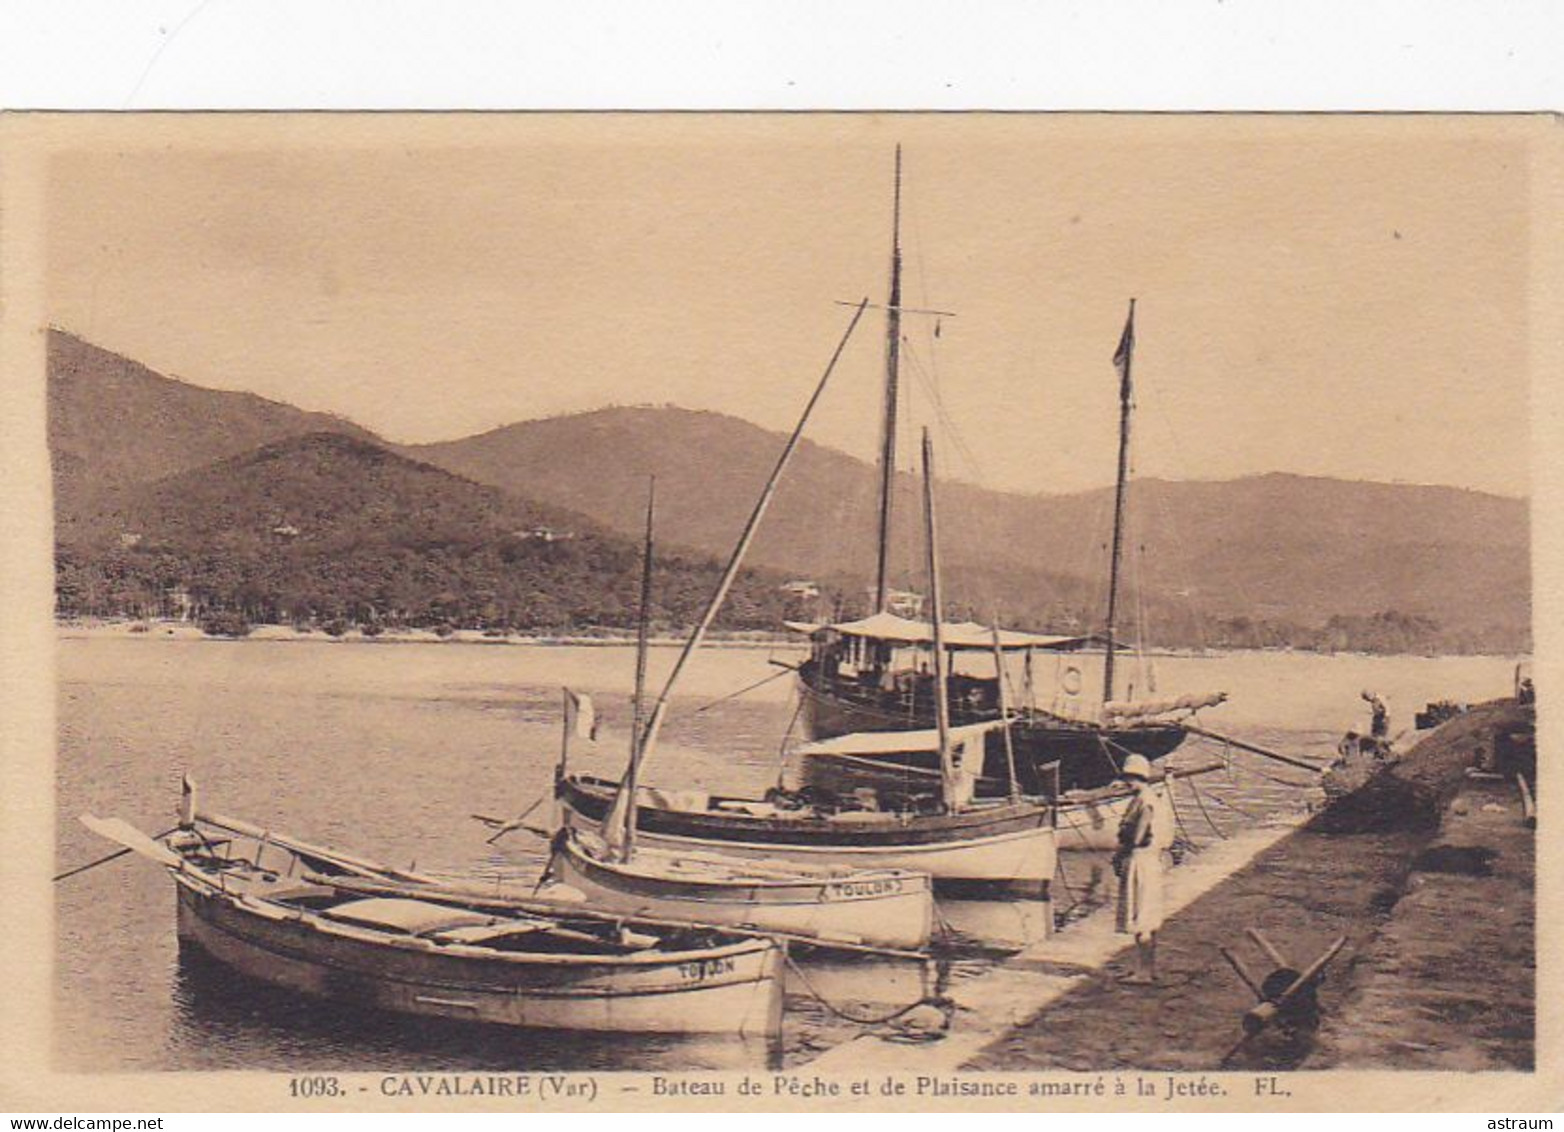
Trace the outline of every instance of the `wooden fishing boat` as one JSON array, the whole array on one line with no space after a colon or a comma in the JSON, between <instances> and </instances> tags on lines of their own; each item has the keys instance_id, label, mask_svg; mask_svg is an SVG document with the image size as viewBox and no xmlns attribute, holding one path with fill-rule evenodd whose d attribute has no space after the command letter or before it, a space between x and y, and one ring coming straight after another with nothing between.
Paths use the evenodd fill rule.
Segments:
<instances>
[{"instance_id":1,"label":"wooden fishing boat","mask_svg":"<svg viewBox=\"0 0 1564 1132\"><path fill-rule=\"evenodd\" d=\"M1034 658L1039 653L1079 651L1096 638L1052 636L1001 629L1001 654L991 672L951 677L948 708L954 725L976 724L1000 718L1000 672L1009 670L1012 658L1022 658L1022 703L1011 708L1011 741L1022 791L1031 794L1047 791L1051 764L1056 764L1062 789L1088 789L1112 783L1125 754L1138 753L1155 762L1178 749L1188 734L1180 724L1169 719L1075 718L1035 705ZM862 732L927 731L934 721L930 625L885 611L858 620L824 624L787 621L787 628L808 636L812 651L796 671L806 735L821 740ZM959 659L991 654L991 628L974 623L953 626L947 664L954 668ZM1004 748L996 731L985 752L984 776L1002 783L1007 776ZM900 761L881 754L872 757L896 770L905 764L936 769L926 750L916 750Z\"/></svg>"},{"instance_id":2,"label":"wooden fishing boat","mask_svg":"<svg viewBox=\"0 0 1564 1132\"><path fill-rule=\"evenodd\" d=\"M810 773L805 778L826 796L850 796L858 791L872 790L881 803L904 807L928 801L938 790L938 772L905 762L894 774L873 758L887 752L919 751L930 741L931 732L890 732L844 737L810 743L794 752ZM1136 792L1124 781L1100 787L1066 790L1053 794L1057 821L1058 851L1112 851L1118 847L1118 826ZM1208 761L1199 765L1178 767L1177 778L1189 779L1225 768L1223 761ZM1007 781L984 776L978 780L978 790L997 796L1003 793ZM1156 789L1162 793L1170 789L1176 770L1168 765ZM974 725L992 735L998 724Z\"/></svg>"},{"instance_id":3,"label":"wooden fishing boat","mask_svg":"<svg viewBox=\"0 0 1564 1132\"><path fill-rule=\"evenodd\" d=\"M81 818L89 828L166 867L177 886L177 931L182 945L195 947L238 973L295 992L405 1014L538 1029L689 1034L776 1035L780 1030L785 952L776 940L700 928L650 925L561 908L532 911L460 895L436 879L375 864L256 828L237 819L195 814L191 806L180 828L160 843L116 819Z\"/></svg>"},{"instance_id":4,"label":"wooden fishing boat","mask_svg":"<svg viewBox=\"0 0 1564 1132\"><path fill-rule=\"evenodd\" d=\"M629 861L618 860L594 831L567 828L557 842L552 868L557 881L581 892L592 907L638 915L783 933L794 940L827 949L833 946L917 950L928 947L933 925L933 886L927 873L905 868L866 869L843 865L812 865L779 857L746 860L726 852L694 852L639 845Z\"/></svg>"},{"instance_id":5,"label":"wooden fishing boat","mask_svg":"<svg viewBox=\"0 0 1564 1132\"><path fill-rule=\"evenodd\" d=\"M1134 303L1113 361L1121 376L1118 474L1106 620L1101 634L1057 636L1004 631L969 623L945 626L945 708L955 725L1009 718L1009 751L1002 750L997 735L987 748L986 776L1006 777L1012 764L1022 793L1039 794L1048 786L1042 769L1057 763L1058 786L1066 790L1096 788L1116 780L1123 757L1134 752L1154 762L1175 750L1187 736L1178 720L1114 702L1115 653L1124 646L1116 638L1128 482ZM811 656L796 669L805 732L813 740L866 732L931 729L936 725L936 694L930 661L935 642L932 624L905 619L892 611L888 569L895 495L901 345L901 154L897 148L881 440L875 582L870 616L836 623L789 622L787 626L810 637ZM1038 705L1032 664L1036 653L1077 652L1094 645L1105 649L1103 709L1095 719L1080 711L1067 714ZM1001 709L1002 684L1008 679L1005 658L1023 656L1025 695L1006 712ZM958 675L956 658L993 650L993 671ZM1072 698L1080 693L1081 670L1067 668L1064 691ZM934 767L924 750L916 765Z\"/></svg>"},{"instance_id":6,"label":"wooden fishing boat","mask_svg":"<svg viewBox=\"0 0 1564 1132\"><path fill-rule=\"evenodd\" d=\"M930 874L938 890L964 883L1002 884L1045 896L1057 865L1053 807L1037 798L974 803L954 810L882 810L802 804L775 792L765 797L719 796L700 791L662 791L644 787L638 794L637 837L646 846L683 852L703 851L755 860L783 860L814 866L846 863L862 869L909 869ZM610 811L620 785L615 781L584 775L566 775L558 781L556 795L566 822L579 828L597 828Z\"/></svg>"},{"instance_id":7,"label":"wooden fishing boat","mask_svg":"<svg viewBox=\"0 0 1564 1132\"><path fill-rule=\"evenodd\" d=\"M871 869L912 869L929 874L937 883L978 882L1023 888L1047 898L1056 863L1054 812L1048 799L1014 795L994 801L973 797L978 757L967 749L975 735L953 733L945 710L937 711L938 796L918 807L887 810L868 800L837 800L824 807L774 791L762 798L713 798L703 793L654 791L638 786L637 771L668 705L666 687L649 721L640 759L632 759L632 771L619 783L567 773L563 762L555 782L563 824L612 831L623 821L641 844L679 852L702 851L754 860L846 865ZM930 582L938 604L937 540L932 490L933 447L924 434L924 476ZM720 600L786 459L780 463L717 593ZM673 668L670 686L716 610L715 601ZM942 650L936 650L936 680L943 681ZM934 626L937 640L942 624L936 612Z\"/></svg>"}]
</instances>

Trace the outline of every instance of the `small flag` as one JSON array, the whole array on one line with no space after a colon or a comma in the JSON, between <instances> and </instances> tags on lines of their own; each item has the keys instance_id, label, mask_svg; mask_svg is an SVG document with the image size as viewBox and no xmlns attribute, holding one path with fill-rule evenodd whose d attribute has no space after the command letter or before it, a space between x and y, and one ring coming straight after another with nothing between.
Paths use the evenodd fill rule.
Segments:
<instances>
[{"instance_id":1,"label":"small flag","mask_svg":"<svg viewBox=\"0 0 1564 1132\"><path fill-rule=\"evenodd\" d=\"M1127 401L1131 395L1131 359L1135 343L1134 320L1135 300L1131 299L1126 323L1117 348L1112 360L1121 377L1121 400Z\"/></svg>"},{"instance_id":2,"label":"small flag","mask_svg":"<svg viewBox=\"0 0 1564 1132\"><path fill-rule=\"evenodd\" d=\"M565 692L566 730L575 737L595 741L597 737L597 719L594 706L590 696L584 693L577 693L567 688Z\"/></svg>"},{"instance_id":3,"label":"small flag","mask_svg":"<svg viewBox=\"0 0 1564 1132\"><path fill-rule=\"evenodd\" d=\"M196 815L196 782L186 771L182 776L181 787L181 800L178 813L179 821L179 828L187 830L193 827Z\"/></svg>"}]
</instances>

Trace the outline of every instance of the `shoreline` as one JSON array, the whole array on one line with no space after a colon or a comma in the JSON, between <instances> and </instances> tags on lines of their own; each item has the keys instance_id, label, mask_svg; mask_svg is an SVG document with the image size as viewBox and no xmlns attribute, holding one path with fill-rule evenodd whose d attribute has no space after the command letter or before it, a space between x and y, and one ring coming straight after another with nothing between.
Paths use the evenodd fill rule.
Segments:
<instances>
[{"instance_id":1,"label":"shoreline","mask_svg":"<svg viewBox=\"0 0 1564 1132\"><path fill-rule=\"evenodd\" d=\"M444 636L426 629L398 629L367 636L355 628L336 637L321 630L301 631L290 626L260 625L241 638L207 634L192 622L142 621L56 621L56 635L65 639L105 639L207 641L232 644L250 642L281 643L324 643L358 645L422 644L543 647L633 647L636 643L635 635L525 634L489 635L479 630L457 630ZM738 633L727 636L715 633L707 638L704 647L766 649L785 645L804 646L795 635ZM648 644L654 648L683 647L684 637L652 636Z\"/></svg>"},{"instance_id":2,"label":"shoreline","mask_svg":"<svg viewBox=\"0 0 1564 1132\"><path fill-rule=\"evenodd\" d=\"M283 625L257 625L244 638L206 635L194 622L150 620L55 620L56 637L68 639L200 640L226 643L255 642L322 642L371 645L422 644L541 647L633 647L637 641L633 634L509 634L494 637L481 630L456 630L444 637L428 629L395 629L368 636L355 628L335 637L321 630L303 631ZM1534 659L1529 653L1410 653L1318 652L1302 649L1202 649L1158 648L1144 651L1147 658L1216 659L1249 654L1390 661L1396 658L1486 660L1529 665ZM799 634L756 631L710 633L705 642L705 648L774 649L780 647L804 650L808 642ZM648 643L654 648L683 647L684 636L654 635Z\"/></svg>"}]
</instances>

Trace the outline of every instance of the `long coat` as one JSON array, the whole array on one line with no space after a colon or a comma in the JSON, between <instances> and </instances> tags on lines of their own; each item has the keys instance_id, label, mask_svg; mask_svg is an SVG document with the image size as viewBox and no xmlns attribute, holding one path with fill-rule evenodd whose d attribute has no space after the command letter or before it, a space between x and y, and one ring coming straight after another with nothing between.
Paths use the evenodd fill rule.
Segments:
<instances>
[{"instance_id":1,"label":"long coat","mask_svg":"<svg viewBox=\"0 0 1564 1132\"><path fill-rule=\"evenodd\" d=\"M1118 932L1134 935L1138 940L1161 929L1164 918L1163 886L1164 856L1167 822L1163 820L1162 808L1172 804L1149 787L1142 786L1126 810L1119 829L1120 852L1124 859L1118 896L1116 925Z\"/></svg>"}]
</instances>

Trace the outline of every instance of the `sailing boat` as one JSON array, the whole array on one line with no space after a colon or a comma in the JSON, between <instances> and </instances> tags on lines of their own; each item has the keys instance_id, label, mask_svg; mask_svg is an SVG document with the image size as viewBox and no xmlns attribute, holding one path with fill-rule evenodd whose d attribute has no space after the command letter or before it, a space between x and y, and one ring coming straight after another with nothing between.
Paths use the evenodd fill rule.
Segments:
<instances>
[{"instance_id":1,"label":"sailing boat","mask_svg":"<svg viewBox=\"0 0 1564 1132\"><path fill-rule=\"evenodd\" d=\"M788 622L788 627L809 636L812 653L797 671L806 733L817 741L862 731L926 731L934 724L937 706L928 661L930 650L949 652L942 661L950 671L958 654L993 653L993 675L959 675L948 680L944 708L959 725L1002 719L1001 703L1007 657L1023 656L1028 690L1036 653L1076 652L1099 643L1106 649L1102 719L1075 718L1040 708L1031 702L1016 706L1008 733L1014 756L1008 761L997 731L989 740L982 778L984 791L1007 790L1011 764L1025 794L1096 788L1115 781L1123 757L1134 752L1154 761L1174 751L1186 737L1186 730L1170 716L1221 702L1218 697L1200 697L1158 704L1126 704L1115 701L1114 662L1125 513L1132 395L1131 368L1134 346L1134 300L1113 362L1120 373L1120 434L1113 543L1105 633L1100 636L1055 636L1005 631L972 623L948 626L942 646L936 646L931 624L901 617L891 609L887 558L893 517L901 330L901 154L897 147L877 536L877 571L872 615L858 620L826 624ZM906 750L871 752L856 769L862 773L843 779L840 759L809 783L823 791L894 786L881 772L892 769L906 785L905 770L935 770L931 749L925 740Z\"/></svg>"},{"instance_id":2,"label":"sailing boat","mask_svg":"<svg viewBox=\"0 0 1564 1132\"><path fill-rule=\"evenodd\" d=\"M1048 801L1016 795L997 800L978 800L974 790L982 738L1004 723L1000 721L963 729L952 726L948 710L940 709L934 739L941 774L938 795L911 807L883 810L843 799L830 806L812 805L797 796L774 790L762 798L724 797L689 791L670 794L639 787L631 796L623 783L560 773L555 790L564 822L576 829L598 829L617 805L633 806L636 844L685 853L700 851L759 861L830 867L848 863L863 869L911 869L931 875L937 884L1001 883L1048 897L1056 863L1055 814ZM931 587L938 592L932 446L925 437L925 494ZM645 729L654 737L673 681L726 592L727 576L686 648ZM740 542L739 556L749 539L808 414L807 409ZM943 650L937 650L937 680L944 683ZM944 630L936 609L933 631ZM880 737L853 736L870 745ZM642 760L651 743L643 742Z\"/></svg>"},{"instance_id":3,"label":"sailing boat","mask_svg":"<svg viewBox=\"0 0 1564 1132\"><path fill-rule=\"evenodd\" d=\"M597 831L563 826L554 841L548 872L558 882L585 894L589 906L630 915L773 932L799 942L827 948L871 948L916 951L929 945L934 915L932 884L927 873L895 868L859 869L848 864L825 866L750 861L709 853L636 845L636 809L628 800L637 796L640 767L649 750L642 729L653 556L654 488L648 499L637 643L635 692L629 762L614 803Z\"/></svg>"}]
</instances>

